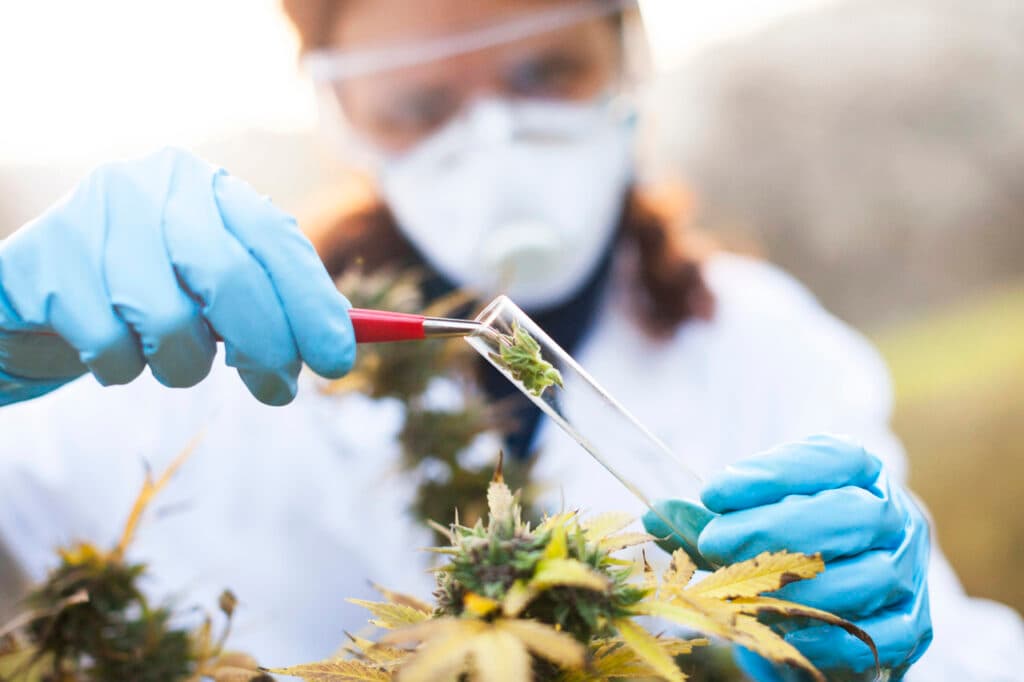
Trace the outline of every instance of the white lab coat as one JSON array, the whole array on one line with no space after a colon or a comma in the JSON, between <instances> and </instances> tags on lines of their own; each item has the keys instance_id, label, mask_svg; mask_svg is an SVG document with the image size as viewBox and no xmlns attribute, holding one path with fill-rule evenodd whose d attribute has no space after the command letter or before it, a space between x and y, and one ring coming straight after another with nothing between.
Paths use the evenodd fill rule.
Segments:
<instances>
[{"instance_id":1,"label":"white lab coat","mask_svg":"<svg viewBox=\"0 0 1024 682\"><path fill-rule=\"evenodd\" d=\"M397 401L323 395L315 377L304 375L298 399L285 408L264 407L251 398L229 368L218 367L207 380L192 390L168 390L147 376L125 387L101 388L87 377L40 399L0 409L0 536L31 576L40 577L53 562L53 546L79 538L113 544L142 479L145 461L158 471L202 430L198 450L163 494L132 548L131 557L151 563L150 592L171 598L180 607L213 606L220 589L230 586L241 599L233 642L269 665L295 664L330 654L348 631L359 630L367 614L343 600L373 595L368 581L428 596L431 579L423 572L430 533L403 512L416 480L398 471L395 435L403 416ZM780 442L820 432L853 434L885 460L894 479L906 478L904 454L888 427L891 391L883 363L863 339L829 314L798 284L769 265L724 254L708 263L706 274L719 306L713 321L687 323L668 341L650 340L634 323L617 273L606 305L577 355L579 362L656 434L703 474ZM992 602L967 597L936 545L929 579L936 639L911 675L912 680L1015 680L1024 668L1024 628L1017 613ZM552 500L589 510L642 511L635 500L563 432L546 422L538 437L544 453L536 471L538 480L553 483ZM430 391L435 402L454 399L441 381ZM484 438L474 456L493 456L498 444Z\"/></svg>"}]
</instances>

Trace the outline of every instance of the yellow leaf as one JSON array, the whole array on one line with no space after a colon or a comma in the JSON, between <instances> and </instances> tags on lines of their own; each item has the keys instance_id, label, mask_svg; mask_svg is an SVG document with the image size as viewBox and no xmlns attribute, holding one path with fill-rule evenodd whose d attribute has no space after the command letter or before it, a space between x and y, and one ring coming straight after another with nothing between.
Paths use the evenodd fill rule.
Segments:
<instances>
[{"instance_id":1,"label":"yellow leaf","mask_svg":"<svg viewBox=\"0 0 1024 682\"><path fill-rule=\"evenodd\" d=\"M756 596L764 592L777 590L789 583L815 576L824 570L824 563L819 555L808 556L803 554L782 551L775 553L765 552L752 559L721 568L703 580L686 590L685 594L717 599L725 599Z\"/></svg>"},{"instance_id":2,"label":"yellow leaf","mask_svg":"<svg viewBox=\"0 0 1024 682\"><path fill-rule=\"evenodd\" d=\"M655 600L649 600L636 605L633 609L635 613L663 618L710 635L715 635L741 645L774 661L800 667L810 673L817 682L825 682L820 672L798 651L770 628L761 624L753 617L737 613L731 604L709 599L688 599L685 595L675 599L672 603ZM732 609L732 617L722 618L722 612Z\"/></svg>"},{"instance_id":3,"label":"yellow leaf","mask_svg":"<svg viewBox=\"0 0 1024 682\"><path fill-rule=\"evenodd\" d=\"M490 624L474 619L462 619L451 617L443 617L428 620L392 631L380 638L379 643L387 645L399 645L423 642L430 640L442 639L451 636L467 636L485 629Z\"/></svg>"},{"instance_id":4,"label":"yellow leaf","mask_svg":"<svg viewBox=\"0 0 1024 682\"><path fill-rule=\"evenodd\" d=\"M614 622L620 636L629 648L660 677L671 682L683 682L685 677L676 664L672 656L668 654L655 637L642 627L627 618L623 618Z\"/></svg>"},{"instance_id":5,"label":"yellow leaf","mask_svg":"<svg viewBox=\"0 0 1024 682\"><path fill-rule=\"evenodd\" d=\"M685 550L678 549L673 552L669 566L665 571L662 577L663 582L668 586L681 589L686 587L692 578L696 570L696 566Z\"/></svg>"},{"instance_id":6,"label":"yellow leaf","mask_svg":"<svg viewBox=\"0 0 1024 682\"><path fill-rule=\"evenodd\" d=\"M135 500L122 532L122 535L111 556L116 560L123 558L125 552L133 539L145 511L152 500L166 485L199 445L204 434L201 430L189 443L182 452L178 454L156 481L148 473L141 490Z\"/></svg>"},{"instance_id":7,"label":"yellow leaf","mask_svg":"<svg viewBox=\"0 0 1024 682\"><path fill-rule=\"evenodd\" d=\"M756 597L754 598L743 598L734 600L730 603L743 613L753 615L767 612L780 614L792 617L804 617L822 621L841 628L864 643L870 648L874 657L877 671L880 665L876 645L868 633L848 621L826 611L783 600L767 597Z\"/></svg>"},{"instance_id":8,"label":"yellow leaf","mask_svg":"<svg viewBox=\"0 0 1024 682\"><path fill-rule=\"evenodd\" d=\"M431 615L433 611L433 607L429 604L415 597L390 590L382 586L371 582L371 586L384 597L389 602L404 605Z\"/></svg>"},{"instance_id":9,"label":"yellow leaf","mask_svg":"<svg viewBox=\"0 0 1024 682\"><path fill-rule=\"evenodd\" d=\"M769 627L751 617L745 616L738 619L736 625L736 631L739 635L729 638L737 643L773 661L800 668L809 673L816 682L827 682L826 678L805 656Z\"/></svg>"},{"instance_id":10,"label":"yellow leaf","mask_svg":"<svg viewBox=\"0 0 1024 682\"><path fill-rule=\"evenodd\" d=\"M381 639L381 644L400 644L422 642L422 647L411 653L399 670L399 679L403 681L432 680L457 676L471 663L477 674L475 679L490 680L530 680L530 651L563 667L582 667L585 657L585 649L569 635L538 622L512 619L498 619L491 623L473 619L438 618L389 633Z\"/></svg>"},{"instance_id":11,"label":"yellow leaf","mask_svg":"<svg viewBox=\"0 0 1024 682\"><path fill-rule=\"evenodd\" d=\"M742 616L728 610L720 602L704 603L694 600L688 600L684 602L682 598L678 598L671 602L653 599L649 599L632 606L631 611L636 615L644 615L662 618L704 633L729 638L733 632L736 620Z\"/></svg>"},{"instance_id":12,"label":"yellow leaf","mask_svg":"<svg viewBox=\"0 0 1024 682\"><path fill-rule=\"evenodd\" d=\"M420 550L429 553L450 556L455 556L460 553L457 548L449 547L427 547Z\"/></svg>"},{"instance_id":13,"label":"yellow leaf","mask_svg":"<svg viewBox=\"0 0 1024 682\"><path fill-rule=\"evenodd\" d=\"M537 591L528 586L526 582L522 580L516 580L506 593L502 607L504 616L513 617L519 615L537 595Z\"/></svg>"},{"instance_id":14,"label":"yellow leaf","mask_svg":"<svg viewBox=\"0 0 1024 682\"><path fill-rule=\"evenodd\" d=\"M248 682L262 678L264 678L264 673L258 670L244 668L231 666L216 666L210 675L215 682Z\"/></svg>"},{"instance_id":15,"label":"yellow leaf","mask_svg":"<svg viewBox=\"0 0 1024 682\"><path fill-rule=\"evenodd\" d=\"M591 659L589 664L584 670L563 670L557 678L558 682L607 682L612 679L620 679L624 678L632 680L653 678L657 674L645 663L619 638L609 640L597 641L591 645ZM692 652L693 647L709 645L709 641L705 639L684 640L673 638L658 638L660 645L670 656L684 655Z\"/></svg>"},{"instance_id":16,"label":"yellow leaf","mask_svg":"<svg viewBox=\"0 0 1024 682\"><path fill-rule=\"evenodd\" d=\"M408 650L385 646L364 638L346 633L354 646L346 647L346 651L359 658L367 660L386 666L399 662L411 654Z\"/></svg>"},{"instance_id":17,"label":"yellow leaf","mask_svg":"<svg viewBox=\"0 0 1024 682\"><path fill-rule=\"evenodd\" d=\"M517 619L500 619L495 622L495 627L510 633L523 642L531 652L563 668L573 669L584 667L586 648L567 633L557 631L552 627L536 621Z\"/></svg>"},{"instance_id":18,"label":"yellow leaf","mask_svg":"<svg viewBox=\"0 0 1024 682\"><path fill-rule=\"evenodd\" d=\"M493 599L471 592L467 592L464 596L463 601L463 605L466 611L477 617L483 618L500 607L500 603Z\"/></svg>"},{"instance_id":19,"label":"yellow leaf","mask_svg":"<svg viewBox=\"0 0 1024 682\"><path fill-rule=\"evenodd\" d=\"M58 548L57 551L63 562L73 566L80 566L94 564L98 563L104 560L105 554L94 545L87 543L79 543L67 548Z\"/></svg>"},{"instance_id":20,"label":"yellow leaf","mask_svg":"<svg viewBox=\"0 0 1024 682\"><path fill-rule=\"evenodd\" d=\"M543 556L544 559L566 559L568 555L567 533L565 525L558 525L553 528L551 538L545 549Z\"/></svg>"},{"instance_id":21,"label":"yellow leaf","mask_svg":"<svg viewBox=\"0 0 1024 682\"><path fill-rule=\"evenodd\" d=\"M560 678L561 682L605 682L610 679L623 678L631 679L649 677L655 673L619 638L599 643L593 651L591 663L585 671L571 671Z\"/></svg>"},{"instance_id":22,"label":"yellow leaf","mask_svg":"<svg viewBox=\"0 0 1024 682\"><path fill-rule=\"evenodd\" d=\"M212 631L212 621L207 617L196 631L192 633L192 649L197 659L201 661L205 661L215 655L215 650Z\"/></svg>"},{"instance_id":23,"label":"yellow leaf","mask_svg":"<svg viewBox=\"0 0 1024 682\"><path fill-rule=\"evenodd\" d=\"M663 649L673 657L691 653L695 647L704 646L708 646L710 643L709 639L699 638L687 640L674 638L661 638L660 641Z\"/></svg>"},{"instance_id":24,"label":"yellow leaf","mask_svg":"<svg viewBox=\"0 0 1024 682\"><path fill-rule=\"evenodd\" d=\"M608 552L614 552L625 548L650 542L656 539L655 537L643 532L633 532L609 536L603 539L599 543L599 547Z\"/></svg>"},{"instance_id":25,"label":"yellow leaf","mask_svg":"<svg viewBox=\"0 0 1024 682\"><path fill-rule=\"evenodd\" d=\"M473 659L474 679L479 682L530 682L533 678L531 668L531 659L525 645L513 634L496 628L492 628L472 638L470 651Z\"/></svg>"},{"instance_id":26,"label":"yellow leaf","mask_svg":"<svg viewBox=\"0 0 1024 682\"><path fill-rule=\"evenodd\" d=\"M604 591L609 585L608 579L585 564L577 560L571 559L543 559L537 563L534 575L529 583L530 587L539 590L560 586L581 588L597 591Z\"/></svg>"},{"instance_id":27,"label":"yellow leaf","mask_svg":"<svg viewBox=\"0 0 1024 682\"><path fill-rule=\"evenodd\" d=\"M23 649L0 652L0 680L17 680L17 682L42 682L49 679L54 669L53 655L29 646Z\"/></svg>"},{"instance_id":28,"label":"yellow leaf","mask_svg":"<svg viewBox=\"0 0 1024 682\"><path fill-rule=\"evenodd\" d=\"M570 512L565 512L544 518L535 531L536 534L541 534L549 531L558 526L566 524L576 516L578 512L572 511Z\"/></svg>"},{"instance_id":29,"label":"yellow leaf","mask_svg":"<svg viewBox=\"0 0 1024 682\"><path fill-rule=\"evenodd\" d=\"M606 537L623 529L630 525L634 520L633 516L629 514L613 512L608 512L593 517L584 521L581 525L587 536L587 539L594 542L599 542Z\"/></svg>"},{"instance_id":30,"label":"yellow leaf","mask_svg":"<svg viewBox=\"0 0 1024 682\"><path fill-rule=\"evenodd\" d=\"M430 613L418 610L406 605L383 602L374 602L357 599L348 599L349 602L363 607L370 611L376 619L370 622L377 626L386 629L393 629L411 625L425 621L430 617Z\"/></svg>"},{"instance_id":31,"label":"yellow leaf","mask_svg":"<svg viewBox=\"0 0 1024 682\"><path fill-rule=\"evenodd\" d=\"M423 645L399 668L397 678L402 682L431 682L435 680L453 678L466 669L468 656L477 637L490 627L486 622L475 620L462 620L449 618L420 624L391 634L381 640L386 643L393 637L395 641L403 640L424 641ZM440 625L440 627L426 627L431 625Z\"/></svg>"},{"instance_id":32,"label":"yellow leaf","mask_svg":"<svg viewBox=\"0 0 1024 682\"><path fill-rule=\"evenodd\" d=\"M390 674L383 670L359 661L343 660L329 660L320 662L283 668L264 669L265 672L296 677L300 677L309 682L387 682L391 680Z\"/></svg>"}]
</instances>

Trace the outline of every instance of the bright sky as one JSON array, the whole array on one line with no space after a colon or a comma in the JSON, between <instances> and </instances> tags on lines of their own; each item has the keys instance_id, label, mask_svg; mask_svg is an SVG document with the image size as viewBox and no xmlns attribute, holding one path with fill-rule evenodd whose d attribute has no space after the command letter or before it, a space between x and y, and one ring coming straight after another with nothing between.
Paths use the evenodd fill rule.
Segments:
<instances>
[{"instance_id":1,"label":"bright sky","mask_svg":"<svg viewBox=\"0 0 1024 682\"><path fill-rule=\"evenodd\" d=\"M315 104L311 91L295 65L296 39L282 18L275 0L35 0L0 4L0 164L22 161L46 162L105 158L140 153L165 144L189 145L238 129L255 128L283 131L307 130L315 124ZM786 13L831 0L640 0L649 24L657 64L669 68L711 43L751 30Z\"/></svg>"}]
</instances>

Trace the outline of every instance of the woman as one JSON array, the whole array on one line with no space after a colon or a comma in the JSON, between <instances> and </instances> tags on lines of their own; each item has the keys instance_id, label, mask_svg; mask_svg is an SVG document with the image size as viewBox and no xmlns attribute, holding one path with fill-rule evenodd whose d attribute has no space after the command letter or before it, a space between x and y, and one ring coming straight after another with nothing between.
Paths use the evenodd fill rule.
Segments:
<instances>
[{"instance_id":1,"label":"woman","mask_svg":"<svg viewBox=\"0 0 1024 682\"><path fill-rule=\"evenodd\" d=\"M866 343L822 310L799 285L764 263L696 252L632 185L634 118L616 96L624 71L621 3L592 0L439 0L410 7L400 0L296 0L285 5L299 29L311 69L345 118L348 140L376 175L381 203L345 217L317 236L322 261L292 220L242 182L181 151L168 150L139 161L101 167L67 198L0 245L0 392L2 432L0 535L31 575L44 572L53 544L74 537L111 538L140 476L137 458L168 459L201 428L205 457L185 468L167 495L177 508L141 537L136 553L151 562L159 591L183 591L207 604L225 583L244 596L236 642L275 665L326 655L363 616L340 599L366 592L365 579L415 590L423 578L404 562L428 538L401 513L416 481L394 475L396 406L351 395L340 403L317 392L302 363L324 378L347 373L356 353L346 305L327 273L359 260L367 267L425 263L442 282L487 294L506 290L678 452L699 453L695 466L714 474L701 494L709 514L666 500L661 509L693 534L675 540L704 561L731 562L771 549L822 551L830 569L814 581L785 588L785 595L855 620L875 638L886 666L917 679L1010 679L1020 667L1021 620L1004 608L967 598L930 539L925 517L900 484L906 477L900 447L888 429L888 385L883 367ZM533 419L519 435L518 447L539 446L538 477L558 482L568 499L593 509L618 507L627 495L559 433ZM863 646L828 628L803 628L787 636L814 661L830 671L869 671ZM780 674L755 656L740 652L741 664L759 680ZM219 340L242 382L213 366ZM851 432L865 447L827 436L806 437L820 432ZM932 637L933 617L939 643L919 662ZM135 380L147 366L157 381ZM73 380L89 372L98 382Z\"/></svg>"}]
</instances>

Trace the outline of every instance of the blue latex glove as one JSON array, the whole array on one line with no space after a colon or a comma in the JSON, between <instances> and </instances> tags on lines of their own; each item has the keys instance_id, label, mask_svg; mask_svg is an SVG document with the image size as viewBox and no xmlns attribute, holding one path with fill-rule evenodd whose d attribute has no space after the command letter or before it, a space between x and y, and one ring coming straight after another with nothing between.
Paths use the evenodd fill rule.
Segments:
<instances>
[{"instance_id":1,"label":"blue latex glove","mask_svg":"<svg viewBox=\"0 0 1024 682\"><path fill-rule=\"evenodd\" d=\"M148 365L156 378L168 387L194 386L208 374L216 351L215 334L225 342L227 364L234 366L251 393L265 404L285 404L293 398L302 361L322 376L339 377L354 363L355 343L346 300L338 293L313 248L292 219L243 182L180 150L165 150L139 161L106 165L94 171L66 198L0 244L0 405L26 399L48 392L89 371L104 385L128 383Z\"/></svg>"},{"instance_id":2,"label":"blue latex glove","mask_svg":"<svg viewBox=\"0 0 1024 682\"><path fill-rule=\"evenodd\" d=\"M715 566L746 560L764 551L821 552L827 571L812 580L791 583L775 594L780 597L832 612L855 623L874 637L883 666L893 670L897 678L925 652L932 636L926 577L930 547L928 522L906 492L889 480L880 461L860 447L827 435L787 444L731 465L708 482L701 496L706 509L685 502L670 500L657 503L656 508L682 530L696 529L690 538L670 537L663 545L667 549L697 547L702 560ZM865 645L840 629L824 625L811 625L787 632L786 638L822 670L872 674L873 658ZM790 673L743 649L737 654L742 666L758 680L785 680ZM644 519L648 532L659 537L672 535L656 514L648 512Z\"/></svg>"}]
</instances>

